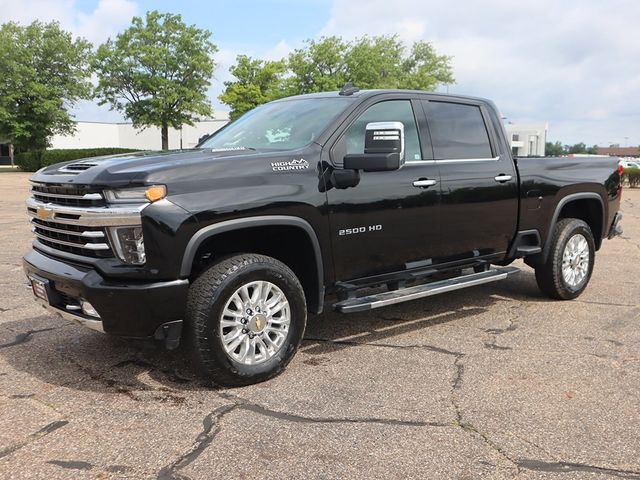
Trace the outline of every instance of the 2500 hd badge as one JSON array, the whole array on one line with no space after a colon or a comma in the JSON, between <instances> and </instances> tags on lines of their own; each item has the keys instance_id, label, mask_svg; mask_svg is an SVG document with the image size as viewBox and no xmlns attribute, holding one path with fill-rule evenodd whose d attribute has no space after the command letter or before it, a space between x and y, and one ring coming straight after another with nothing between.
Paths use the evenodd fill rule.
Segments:
<instances>
[{"instance_id":1,"label":"2500 hd badge","mask_svg":"<svg viewBox=\"0 0 640 480\"><path fill-rule=\"evenodd\" d=\"M360 234L368 232L372 232L381 231L383 228L383 226L379 224L373 225L357 227L344 229L340 229L338 233L339 236L344 236L351 235Z\"/></svg>"}]
</instances>

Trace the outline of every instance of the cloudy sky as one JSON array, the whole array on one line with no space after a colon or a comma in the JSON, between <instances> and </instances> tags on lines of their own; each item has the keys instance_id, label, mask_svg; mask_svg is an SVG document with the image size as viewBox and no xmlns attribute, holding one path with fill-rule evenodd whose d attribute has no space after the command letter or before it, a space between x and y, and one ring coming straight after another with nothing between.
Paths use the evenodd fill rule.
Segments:
<instances>
[{"instance_id":1,"label":"cloudy sky","mask_svg":"<svg viewBox=\"0 0 640 480\"><path fill-rule=\"evenodd\" d=\"M309 38L336 34L350 39L362 35L399 34L405 41L426 40L432 42L439 52L452 56L456 84L448 88L448 92L488 97L495 101L509 122L539 121L548 122L550 139L570 143L640 145L640 0L483 0L459 0L452 2L425 0L218 0L214 2L202 0L0 0L1 19L21 22L57 20L76 34L98 43L126 28L132 17L153 9L182 14L186 21L210 30L220 50L217 56L218 67L210 95L217 109L225 109L217 100L223 81L229 78L227 70L238 53L278 59ZM78 120L118 120L120 115L87 102L77 107L75 113Z\"/></svg>"}]
</instances>

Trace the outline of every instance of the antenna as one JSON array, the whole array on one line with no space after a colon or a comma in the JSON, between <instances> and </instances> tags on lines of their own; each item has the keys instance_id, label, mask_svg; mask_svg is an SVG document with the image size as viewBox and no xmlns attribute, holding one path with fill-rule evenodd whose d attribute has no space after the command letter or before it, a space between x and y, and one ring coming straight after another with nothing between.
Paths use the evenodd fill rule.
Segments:
<instances>
[{"instance_id":1,"label":"antenna","mask_svg":"<svg viewBox=\"0 0 640 480\"><path fill-rule=\"evenodd\" d=\"M342 88L339 93L339 95L344 96L349 96L359 91L359 88L353 86L353 83L349 80Z\"/></svg>"}]
</instances>

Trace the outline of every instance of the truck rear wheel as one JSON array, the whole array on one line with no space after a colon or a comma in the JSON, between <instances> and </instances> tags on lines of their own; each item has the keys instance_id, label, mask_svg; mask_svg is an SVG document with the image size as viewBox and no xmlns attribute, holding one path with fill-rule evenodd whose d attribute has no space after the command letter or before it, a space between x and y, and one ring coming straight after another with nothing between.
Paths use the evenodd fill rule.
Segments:
<instances>
[{"instance_id":1,"label":"truck rear wheel","mask_svg":"<svg viewBox=\"0 0 640 480\"><path fill-rule=\"evenodd\" d=\"M595 257L595 242L590 228L583 220L568 218L558 221L552 233L549 255L545 263L537 266L535 270L537 283L541 291L551 298L566 300L578 297L585 289L588 284L592 274Z\"/></svg>"},{"instance_id":2,"label":"truck rear wheel","mask_svg":"<svg viewBox=\"0 0 640 480\"><path fill-rule=\"evenodd\" d=\"M303 289L295 274L283 263L270 257L254 254L240 254L219 261L198 277L190 288L187 309L187 326L196 365L217 384L228 386L241 386L260 382L278 375L294 356L301 342L306 324L306 304Z\"/></svg>"}]
</instances>

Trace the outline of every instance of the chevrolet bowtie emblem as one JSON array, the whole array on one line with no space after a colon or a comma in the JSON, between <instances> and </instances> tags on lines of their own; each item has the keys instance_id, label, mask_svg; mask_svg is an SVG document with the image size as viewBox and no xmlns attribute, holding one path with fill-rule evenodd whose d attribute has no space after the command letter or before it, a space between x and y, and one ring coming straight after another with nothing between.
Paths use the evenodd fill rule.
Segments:
<instances>
[{"instance_id":1,"label":"chevrolet bowtie emblem","mask_svg":"<svg viewBox=\"0 0 640 480\"><path fill-rule=\"evenodd\" d=\"M37 208L37 218L41 220L49 220L53 218L53 210L42 206Z\"/></svg>"}]
</instances>

